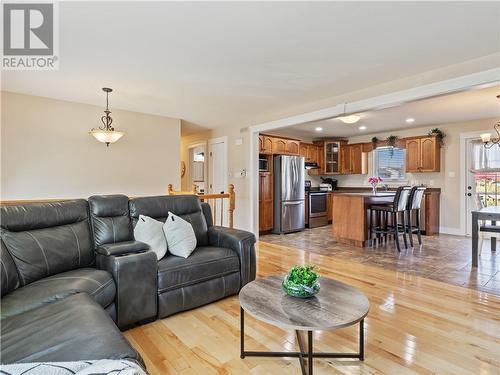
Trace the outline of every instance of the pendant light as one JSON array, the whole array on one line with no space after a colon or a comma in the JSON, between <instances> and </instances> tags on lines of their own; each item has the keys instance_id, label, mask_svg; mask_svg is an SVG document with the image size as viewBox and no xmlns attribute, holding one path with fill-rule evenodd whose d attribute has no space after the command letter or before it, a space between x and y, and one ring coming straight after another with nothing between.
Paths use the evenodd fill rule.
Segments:
<instances>
[{"instance_id":1,"label":"pendant light","mask_svg":"<svg viewBox=\"0 0 500 375\"><path fill-rule=\"evenodd\" d=\"M500 121L497 121L494 125L493 127L497 135L497 137L493 138L491 133L485 133L480 135L480 136L485 148L490 148L496 144L496 145L500 146L500 131L499 133L500 125ZM499 99L500 99L500 95L495 96Z\"/></svg>"},{"instance_id":2,"label":"pendant light","mask_svg":"<svg viewBox=\"0 0 500 375\"><path fill-rule=\"evenodd\" d=\"M89 133L98 141L104 143L109 147L110 144L118 141L125 133L121 131L116 131L112 125L113 120L110 115L111 111L109 111L109 93L113 91L111 88L102 88L103 91L106 92L106 110L104 111L105 115L101 117L101 121L103 125L97 128L92 128Z\"/></svg>"}]
</instances>

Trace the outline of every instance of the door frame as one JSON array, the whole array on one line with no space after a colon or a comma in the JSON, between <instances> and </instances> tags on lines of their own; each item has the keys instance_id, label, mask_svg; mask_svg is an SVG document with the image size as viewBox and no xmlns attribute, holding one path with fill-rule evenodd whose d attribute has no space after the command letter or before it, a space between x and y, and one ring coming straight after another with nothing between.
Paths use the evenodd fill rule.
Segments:
<instances>
[{"instance_id":1,"label":"door frame","mask_svg":"<svg viewBox=\"0 0 500 375\"><path fill-rule=\"evenodd\" d=\"M259 144L258 139L259 133L278 129L304 123L342 116L355 113L386 108L420 100L464 91L476 88L481 88L495 86L500 82L500 68L495 68L474 73L394 92L347 103L344 101L336 105L326 108L280 119L273 121L252 125L245 129L249 131L250 173L251 178L250 191L250 213L252 226L251 230L258 239L259 227L259 207L258 186L259 182L258 171ZM461 222L461 230L465 230L465 224Z\"/></svg>"},{"instance_id":2,"label":"door frame","mask_svg":"<svg viewBox=\"0 0 500 375\"><path fill-rule=\"evenodd\" d=\"M187 150L187 175L186 177L188 181L188 187L187 185L185 190L190 191L192 187L192 183L191 158L191 150L198 147L203 146L205 147L205 152L208 153L208 146L207 141L201 141L197 142L191 143L186 146ZM208 162L207 164L208 159L207 158L204 164L204 174L207 185L208 183Z\"/></svg>"},{"instance_id":3,"label":"door frame","mask_svg":"<svg viewBox=\"0 0 500 375\"><path fill-rule=\"evenodd\" d=\"M460 231L459 235L467 235L467 217L466 219L467 211L467 191L466 187L467 181L467 175L469 167L467 164L467 150L466 148L468 139L480 138L480 134L487 133L491 133L492 129L484 129L476 131L460 133L460 154L459 152L460 158L460 193L461 197L460 202Z\"/></svg>"},{"instance_id":4,"label":"door frame","mask_svg":"<svg viewBox=\"0 0 500 375\"><path fill-rule=\"evenodd\" d=\"M209 158L208 171L208 187L207 192L212 193L213 172L212 168L210 167L212 162L211 161L212 146L215 144L224 143L223 152L223 172L224 170L223 176L224 180L223 182L225 187L223 191L227 192L228 186L228 136L223 136L221 137L213 138L208 140L208 154Z\"/></svg>"}]
</instances>

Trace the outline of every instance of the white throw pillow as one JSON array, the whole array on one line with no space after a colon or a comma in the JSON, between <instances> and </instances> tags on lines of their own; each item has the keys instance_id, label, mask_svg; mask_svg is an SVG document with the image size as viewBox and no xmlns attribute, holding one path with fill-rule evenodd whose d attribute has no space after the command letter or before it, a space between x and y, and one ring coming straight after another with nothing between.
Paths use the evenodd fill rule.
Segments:
<instances>
[{"instance_id":1,"label":"white throw pillow","mask_svg":"<svg viewBox=\"0 0 500 375\"><path fill-rule=\"evenodd\" d=\"M174 255L186 258L193 252L196 247L197 243L196 237L193 229L190 223L183 219L169 212L169 216L163 226L163 230L165 235L170 253Z\"/></svg>"},{"instance_id":2,"label":"white throw pillow","mask_svg":"<svg viewBox=\"0 0 500 375\"><path fill-rule=\"evenodd\" d=\"M165 255L167 251L167 244L165 236L163 230L163 223L148 216L140 215L136 225L134 229L134 234L135 240L143 242L149 245L152 251L156 253L158 260L162 259Z\"/></svg>"}]
</instances>

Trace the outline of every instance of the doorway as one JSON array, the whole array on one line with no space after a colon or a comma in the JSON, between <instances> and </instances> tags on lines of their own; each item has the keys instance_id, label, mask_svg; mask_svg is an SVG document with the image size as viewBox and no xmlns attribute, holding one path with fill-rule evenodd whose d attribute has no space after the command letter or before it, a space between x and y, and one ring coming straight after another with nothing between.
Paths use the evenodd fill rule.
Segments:
<instances>
[{"instance_id":1,"label":"doorway","mask_svg":"<svg viewBox=\"0 0 500 375\"><path fill-rule=\"evenodd\" d=\"M209 165L208 194L218 194L227 192L228 186L228 173L227 150L227 137L219 137L221 138L210 139L208 145L208 161ZM212 207L213 213L219 218L222 213L223 216L223 222L228 223L227 210L228 207L223 207L224 199L218 199L214 202L210 202Z\"/></svg>"},{"instance_id":2,"label":"doorway","mask_svg":"<svg viewBox=\"0 0 500 375\"><path fill-rule=\"evenodd\" d=\"M188 156L189 160L187 185L185 190L190 191L196 184L196 190L202 193L206 191L207 179L207 175L206 150L207 146L205 142L201 143L193 144L188 146Z\"/></svg>"},{"instance_id":3,"label":"doorway","mask_svg":"<svg viewBox=\"0 0 500 375\"><path fill-rule=\"evenodd\" d=\"M481 207L500 206L500 146L494 145L490 148L485 148L479 138L468 138L466 141L466 192L465 196L466 202L466 234L471 236L472 230L471 212Z\"/></svg>"}]
</instances>

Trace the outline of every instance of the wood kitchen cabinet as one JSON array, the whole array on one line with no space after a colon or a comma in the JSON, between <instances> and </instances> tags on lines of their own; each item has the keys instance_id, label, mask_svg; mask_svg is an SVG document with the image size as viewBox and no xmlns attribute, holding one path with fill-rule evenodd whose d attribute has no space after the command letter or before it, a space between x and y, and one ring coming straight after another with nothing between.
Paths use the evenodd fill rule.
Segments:
<instances>
[{"instance_id":1,"label":"wood kitchen cabinet","mask_svg":"<svg viewBox=\"0 0 500 375\"><path fill-rule=\"evenodd\" d=\"M270 140L271 144L271 154L284 155L299 155L300 144L299 140L283 138L279 137L269 136L264 136Z\"/></svg>"},{"instance_id":2,"label":"wood kitchen cabinet","mask_svg":"<svg viewBox=\"0 0 500 375\"><path fill-rule=\"evenodd\" d=\"M355 144L345 145L341 146L341 174L363 174L367 173L366 168L366 160L364 160L366 157L363 152L363 144Z\"/></svg>"},{"instance_id":3,"label":"wood kitchen cabinet","mask_svg":"<svg viewBox=\"0 0 500 375\"><path fill-rule=\"evenodd\" d=\"M273 227L273 176L272 172L259 172L259 231L263 232L271 230Z\"/></svg>"},{"instance_id":4,"label":"wood kitchen cabinet","mask_svg":"<svg viewBox=\"0 0 500 375\"><path fill-rule=\"evenodd\" d=\"M300 142L300 147L299 154L305 158L305 162L318 163L318 146L312 144Z\"/></svg>"},{"instance_id":5,"label":"wood kitchen cabinet","mask_svg":"<svg viewBox=\"0 0 500 375\"><path fill-rule=\"evenodd\" d=\"M324 141L324 151L323 155L324 155L323 161L324 165L322 169L324 174L328 175L341 174L341 142L337 141Z\"/></svg>"},{"instance_id":6,"label":"wood kitchen cabinet","mask_svg":"<svg viewBox=\"0 0 500 375\"><path fill-rule=\"evenodd\" d=\"M412 173L427 172L440 172L440 145L438 139L434 136L425 136L423 137L414 137L406 138L405 142L406 144L406 172Z\"/></svg>"},{"instance_id":7,"label":"wood kitchen cabinet","mask_svg":"<svg viewBox=\"0 0 500 375\"><path fill-rule=\"evenodd\" d=\"M272 138L272 149L274 154L287 154L287 141L286 139L278 138Z\"/></svg>"},{"instance_id":8,"label":"wood kitchen cabinet","mask_svg":"<svg viewBox=\"0 0 500 375\"><path fill-rule=\"evenodd\" d=\"M292 155L299 155L300 142L296 140L291 140L287 139L286 142L286 153Z\"/></svg>"},{"instance_id":9,"label":"wood kitchen cabinet","mask_svg":"<svg viewBox=\"0 0 500 375\"><path fill-rule=\"evenodd\" d=\"M331 222L332 222L332 212L333 212L332 208L333 198L333 194L332 192L328 192L327 197L327 213L328 221Z\"/></svg>"},{"instance_id":10,"label":"wood kitchen cabinet","mask_svg":"<svg viewBox=\"0 0 500 375\"><path fill-rule=\"evenodd\" d=\"M262 154L267 154L269 155L273 153L272 144L272 138L264 135L259 135L259 153Z\"/></svg>"}]
</instances>

